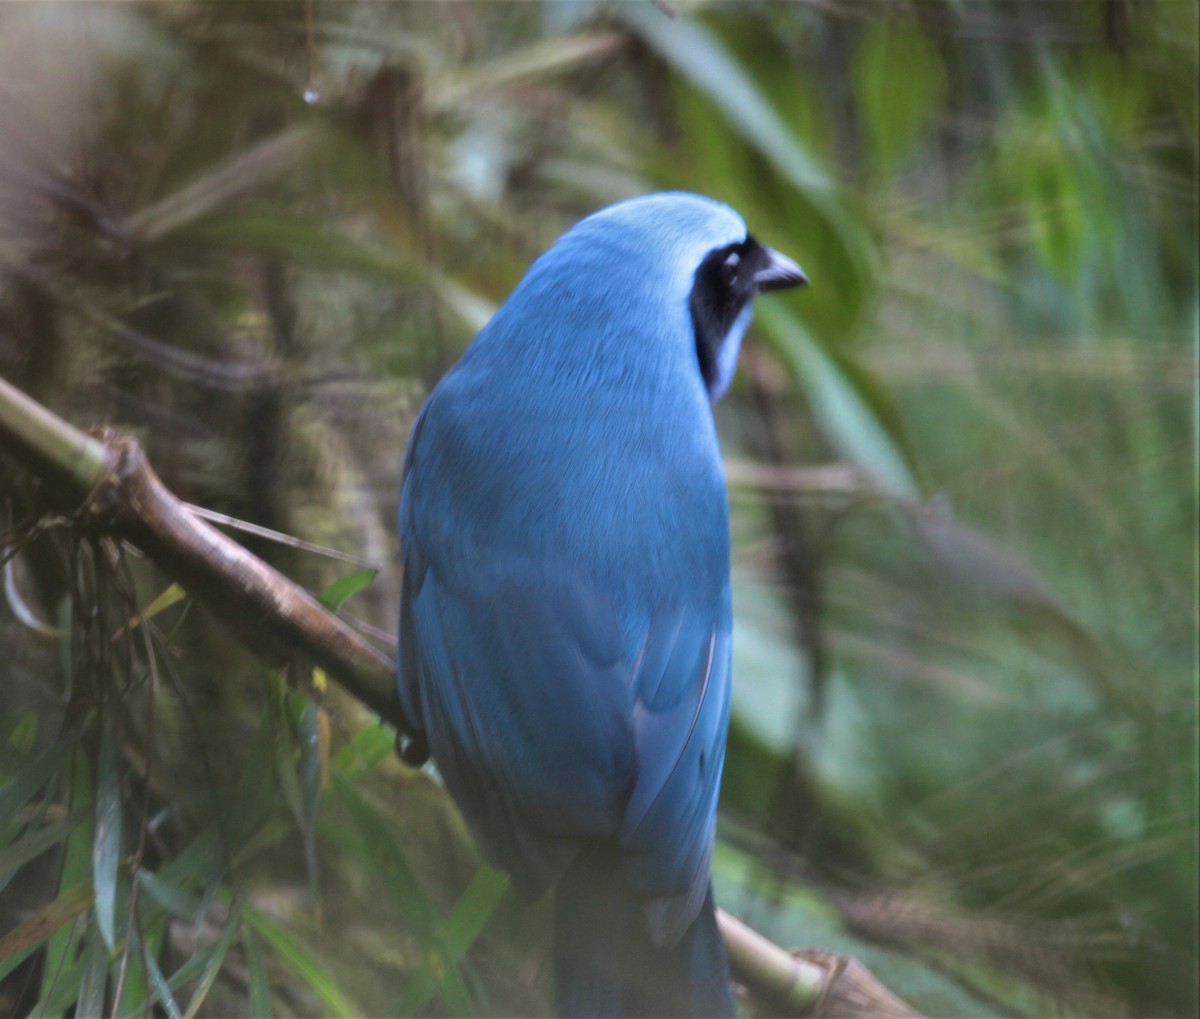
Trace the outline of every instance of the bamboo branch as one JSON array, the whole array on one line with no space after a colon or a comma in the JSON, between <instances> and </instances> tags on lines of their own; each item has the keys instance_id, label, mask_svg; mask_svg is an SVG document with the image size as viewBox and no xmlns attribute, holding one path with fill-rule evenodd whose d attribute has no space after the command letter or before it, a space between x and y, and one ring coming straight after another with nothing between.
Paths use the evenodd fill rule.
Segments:
<instances>
[{"instance_id":1,"label":"bamboo branch","mask_svg":"<svg viewBox=\"0 0 1200 1019\"><path fill-rule=\"evenodd\" d=\"M82 433L0 378L0 451L10 453L36 475L57 484L56 497L84 504L89 524L134 543L247 645L277 663L299 656L310 659L362 703L406 735L406 728L396 692L393 661L325 608L313 596L201 519L161 483L135 439L111 432L97 439ZM875 980L857 960L822 953L790 954L720 909L717 918L727 945L733 976L778 1015L873 1015L907 1019L917 1015Z\"/></svg>"},{"instance_id":2,"label":"bamboo branch","mask_svg":"<svg viewBox=\"0 0 1200 1019\"><path fill-rule=\"evenodd\" d=\"M405 735L407 727L395 689L394 665L390 658L323 607L312 595L194 514L160 482L135 439L112 433L100 441L77 430L0 378L0 445L38 476L52 476L61 497L87 503L89 522L136 545L242 640L272 662L282 663L299 654L315 663L365 705Z\"/></svg>"}]
</instances>

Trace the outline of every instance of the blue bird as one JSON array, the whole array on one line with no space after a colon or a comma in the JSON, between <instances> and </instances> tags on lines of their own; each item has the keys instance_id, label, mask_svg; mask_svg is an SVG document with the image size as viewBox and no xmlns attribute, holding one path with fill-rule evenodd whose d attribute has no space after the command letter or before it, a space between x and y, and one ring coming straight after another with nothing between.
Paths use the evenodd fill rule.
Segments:
<instances>
[{"instance_id":1,"label":"blue bird","mask_svg":"<svg viewBox=\"0 0 1200 1019\"><path fill-rule=\"evenodd\" d=\"M583 219L538 260L426 402L414 426L404 467L399 516L403 569L397 680L402 708L419 747L428 748L487 860L509 872L519 893L532 898L554 889L556 1002L561 1015L736 1015L725 951L717 928L710 877L716 808L730 704L731 616L728 507L712 406L730 384L755 294L806 282L797 264L756 242L733 209L698 195L667 193L626 200Z\"/></svg>"}]
</instances>

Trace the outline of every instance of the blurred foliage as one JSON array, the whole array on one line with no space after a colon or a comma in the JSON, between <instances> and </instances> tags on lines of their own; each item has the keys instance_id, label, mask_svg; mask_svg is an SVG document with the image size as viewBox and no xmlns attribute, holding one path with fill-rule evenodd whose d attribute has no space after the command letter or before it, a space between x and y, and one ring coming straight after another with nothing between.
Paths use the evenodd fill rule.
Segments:
<instances>
[{"instance_id":1,"label":"blurred foliage","mask_svg":"<svg viewBox=\"0 0 1200 1019\"><path fill-rule=\"evenodd\" d=\"M380 576L256 540L251 547L346 611L392 633L397 590L392 520L405 433L420 399L539 252L586 211L645 189L688 188L731 202L762 238L803 262L813 286L762 303L737 386L717 411L731 476L736 610L735 705L717 860L718 898L778 941L858 954L895 991L931 1015L1195 1015L1197 1006L1196 658L1198 10L1194 0L746 3L189 3L155 5L28 4L0 6L0 372L67 418L135 431L169 485L190 501L362 556ZM267 674L140 559L57 518L36 527L37 485L0 458L6 595L0 629L0 1010L8 1014L504 1014L546 1010L545 906L520 905L478 860L436 780L397 763L390 735L335 691L310 702L323 676Z\"/></svg>"}]
</instances>

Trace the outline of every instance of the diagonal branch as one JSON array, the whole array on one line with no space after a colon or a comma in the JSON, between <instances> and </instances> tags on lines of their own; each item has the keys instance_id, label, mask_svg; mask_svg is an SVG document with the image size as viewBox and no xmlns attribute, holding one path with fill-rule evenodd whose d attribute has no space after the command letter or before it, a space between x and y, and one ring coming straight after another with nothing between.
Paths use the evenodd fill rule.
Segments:
<instances>
[{"instance_id":1,"label":"diagonal branch","mask_svg":"<svg viewBox=\"0 0 1200 1019\"><path fill-rule=\"evenodd\" d=\"M239 638L269 660L280 663L299 656L313 661L352 695L405 736L407 727L395 690L393 660L324 608L313 596L196 515L161 483L135 439L110 431L95 437L82 433L0 378L0 451L11 455L48 485L51 497L64 506L83 505L88 524L134 543ZM718 911L734 977L779 1015L918 1016L878 983L856 959L819 953L789 954L726 913Z\"/></svg>"},{"instance_id":2,"label":"diagonal branch","mask_svg":"<svg viewBox=\"0 0 1200 1019\"><path fill-rule=\"evenodd\" d=\"M54 497L64 504L85 502L89 524L132 542L236 634L238 638L275 663L301 656L320 666L356 698L403 734L407 728L395 689L393 661L322 606L312 595L190 511L157 477L135 439L115 433L96 438L80 432L0 378L0 447L52 485Z\"/></svg>"}]
</instances>

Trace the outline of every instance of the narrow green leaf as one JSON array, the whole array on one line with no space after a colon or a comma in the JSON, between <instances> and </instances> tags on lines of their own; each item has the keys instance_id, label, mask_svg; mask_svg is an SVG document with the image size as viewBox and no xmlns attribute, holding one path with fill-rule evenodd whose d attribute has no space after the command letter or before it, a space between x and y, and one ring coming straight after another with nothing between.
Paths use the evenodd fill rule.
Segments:
<instances>
[{"instance_id":1,"label":"narrow green leaf","mask_svg":"<svg viewBox=\"0 0 1200 1019\"><path fill-rule=\"evenodd\" d=\"M145 893L168 913L181 919L192 921L198 916L200 909L200 902L193 894L153 873L145 869L140 869L137 873L137 881Z\"/></svg>"},{"instance_id":2,"label":"narrow green leaf","mask_svg":"<svg viewBox=\"0 0 1200 1019\"><path fill-rule=\"evenodd\" d=\"M336 580L326 587L320 596L320 601L324 606L332 611L338 610L348 598L369 586L374 580L378 572L375 568L364 568L351 573Z\"/></svg>"},{"instance_id":3,"label":"narrow green leaf","mask_svg":"<svg viewBox=\"0 0 1200 1019\"><path fill-rule=\"evenodd\" d=\"M110 952L116 948L115 913L117 895L118 871L121 848L121 812L120 793L115 750L110 726L106 723L102 727L97 766L96 805L96 823L93 847L93 881L96 892L95 916L100 933Z\"/></svg>"},{"instance_id":4,"label":"narrow green leaf","mask_svg":"<svg viewBox=\"0 0 1200 1019\"><path fill-rule=\"evenodd\" d=\"M299 775L301 798L301 818L306 872L313 901L320 902L319 892L317 848L317 820L322 789L324 744L321 735L320 707L313 701L305 697L305 706L300 725L300 748Z\"/></svg>"},{"instance_id":5,"label":"narrow green leaf","mask_svg":"<svg viewBox=\"0 0 1200 1019\"><path fill-rule=\"evenodd\" d=\"M107 986L110 952L103 939L92 931L86 939L84 952L83 971L79 988L76 1014L80 1016L98 1017L104 1014L105 995Z\"/></svg>"},{"instance_id":6,"label":"narrow green leaf","mask_svg":"<svg viewBox=\"0 0 1200 1019\"><path fill-rule=\"evenodd\" d=\"M140 951L138 934L136 930L130 933L135 940L135 949L140 957L145 959L148 969L149 980L154 993L154 997L167 1014L168 1019L182 1019L181 1013L168 984L157 962L154 952L148 949L144 954Z\"/></svg>"},{"instance_id":7,"label":"narrow green leaf","mask_svg":"<svg viewBox=\"0 0 1200 1019\"><path fill-rule=\"evenodd\" d=\"M872 407L869 397L856 383L855 378L830 357L798 320L779 301L762 301L756 311L756 316L772 346L804 393L814 416L829 442L844 456L869 472L884 490L894 495L917 498L918 485L905 455L902 442L890 434L886 424Z\"/></svg>"},{"instance_id":8,"label":"narrow green leaf","mask_svg":"<svg viewBox=\"0 0 1200 1019\"><path fill-rule=\"evenodd\" d=\"M945 94L946 77L939 51L930 39L913 25L899 25L887 20L880 20L867 27L859 40L852 64L852 78L857 103L870 145L871 161L877 172L883 174L890 172L908 155L925 130Z\"/></svg>"},{"instance_id":9,"label":"narrow green leaf","mask_svg":"<svg viewBox=\"0 0 1200 1019\"><path fill-rule=\"evenodd\" d=\"M247 205L239 208L236 217L218 218L198 224L188 232L194 238L265 253L285 256L294 264L329 270L362 273L406 283L427 283L431 275L417 258L406 253L374 247L348 235L332 230L324 223L279 208Z\"/></svg>"},{"instance_id":10,"label":"narrow green leaf","mask_svg":"<svg viewBox=\"0 0 1200 1019\"><path fill-rule=\"evenodd\" d=\"M30 952L49 937L71 923L91 906L93 900L90 882L75 886L59 895L56 899L27 918L15 928L0 938L0 981L27 957Z\"/></svg>"},{"instance_id":11,"label":"narrow green leaf","mask_svg":"<svg viewBox=\"0 0 1200 1019\"><path fill-rule=\"evenodd\" d=\"M32 798L52 774L59 769L65 756L74 749L78 741L78 731L74 730L53 743L34 760L26 763L0 786L0 818L11 818L16 816L22 806Z\"/></svg>"},{"instance_id":12,"label":"narrow green leaf","mask_svg":"<svg viewBox=\"0 0 1200 1019\"><path fill-rule=\"evenodd\" d=\"M428 1005L436 997L441 997L445 1012L451 1015L464 1016L475 1014L470 998L456 965L450 963L443 949L436 947L427 950L422 965L411 977L394 1009L399 1015L421 1015L429 1012Z\"/></svg>"},{"instance_id":13,"label":"narrow green leaf","mask_svg":"<svg viewBox=\"0 0 1200 1019\"><path fill-rule=\"evenodd\" d=\"M177 583L172 583L166 589L153 599L139 612L129 620L123 629L123 633L129 632L150 619L183 600L187 597L186 591Z\"/></svg>"},{"instance_id":14,"label":"narrow green leaf","mask_svg":"<svg viewBox=\"0 0 1200 1019\"><path fill-rule=\"evenodd\" d=\"M388 828L359 792L342 776L334 773L333 788L338 799L348 810L360 840L359 851L365 862L380 874L402 917L425 949L432 947L440 918L423 891L421 884L409 866L404 852Z\"/></svg>"},{"instance_id":15,"label":"narrow green leaf","mask_svg":"<svg viewBox=\"0 0 1200 1019\"><path fill-rule=\"evenodd\" d=\"M214 943L195 955L172 976L171 986L177 986L190 981L196 977L192 970L199 970L197 985L186 1011L184 1019L194 1019L201 1007L228 953L241 926L241 920L236 910L231 909L228 920L220 938Z\"/></svg>"},{"instance_id":16,"label":"narrow green leaf","mask_svg":"<svg viewBox=\"0 0 1200 1019\"><path fill-rule=\"evenodd\" d=\"M91 801L93 785L89 763L84 754L76 754L72 759L70 771L70 801L85 813L85 822L67 838L59 883L59 901L72 894L87 894L85 908L94 905L91 859L94 840L94 814L86 807ZM73 983L66 976L78 957L83 924L61 925L47 940L39 998L45 1002L62 987Z\"/></svg>"},{"instance_id":17,"label":"narrow green leaf","mask_svg":"<svg viewBox=\"0 0 1200 1019\"><path fill-rule=\"evenodd\" d=\"M5 743L12 749L23 755L28 754L33 745L37 730L37 716L32 712L25 712L5 720Z\"/></svg>"},{"instance_id":18,"label":"narrow green leaf","mask_svg":"<svg viewBox=\"0 0 1200 1019\"><path fill-rule=\"evenodd\" d=\"M625 41L622 33L589 31L571 36L556 34L511 52L491 62L468 63L465 68L442 80L431 83L427 91L427 101L431 107L449 111L473 94L493 94L498 90L531 77L542 77L570 69L610 52Z\"/></svg>"},{"instance_id":19,"label":"narrow green leaf","mask_svg":"<svg viewBox=\"0 0 1200 1019\"><path fill-rule=\"evenodd\" d=\"M498 905L510 887L510 878L502 871L485 866L478 871L470 884L453 908L443 925L441 939L451 962L456 963L464 956L486 925Z\"/></svg>"},{"instance_id":20,"label":"narrow green leaf","mask_svg":"<svg viewBox=\"0 0 1200 1019\"><path fill-rule=\"evenodd\" d=\"M756 85L712 33L694 19L668 19L649 5L625 5L618 12L644 41L722 111L733 128L771 160L784 177L809 196L833 195L833 183L821 165L792 133Z\"/></svg>"},{"instance_id":21,"label":"narrow green leaf","mask_svg":"<svg viewBox=\"0 0 1200 1019\"><path fill-rule=\"evenodd\" d=\"M288 128L204 170L197 178L177 192L129 215L124 226L139 243L152 243L194 223L215 210L228 205L266 182L284 174L305 157L318 141L319 134L310 124Z\"/></svg>"},{"instance_id":22,"label":"narrow green leaf","mask_svg":"<svg viewBox=\"0 0 1200 1019\"><path fill-rule=\"evenodd\" d=\"M0 851L0 876L7 876L64 839L86 818L86 811L79 810L59 820L33 830Z\"/></svg>"},{"instance_id":23,"label":"narrow green leaf","mask_svg":"<svg viewBox=\"0 0 1200 1019\"><path fill-rule=\"evenodd\" d=\"M355 734L352 740L338 750L331 761L331 770L338 772L348 779L361 775L395 753L396 734L394 730L380 722L373 722L365 725Z\"/></svg>"},{"instance_id":24,"label":"narrow green leaf","mask_svg":"<svg viewBox=\"0 0 1200 1019\"><path fill-rule=\"evenodd\" d=\"M271 1007L270 986L264 953L260 941L245 924L242 933L242 942L245 954L249 978L249 1014L257 1019L270 1019L272 1014Z\"/></svg>"},{"instance_id":25,"label":"narrow green leaf","mask_svg":"<svg viewBox=\"0 0 1200 1019\"><path fill-rule=\"evenodd\" d=\"M316 995L332 1016L354 1017L365 1015L365 1011L354 1004L329 978L320 962L290 931L243 903L239 907L243 919L263 940L267 942L291 969Z\"/></svg>"},{"instance_id":26,"label":"narrow green leaf","mask_svg":"<svg viewBox=\"0 0 1200 1019\"><path fill-rule=\"evenodd\" d=\"M122 950L110 965L110 978L116 988L121 968L125 967L123 977L120 981L120 1000L114 1005L110 1003L110 1011L120 1016L146 1015L153 1002L154 994L151 975L144 964L146 958L153 953L148 944L144 954L142 937L135 924L127 932Z\"/></svg>"},{"instance_id":27,"label":"narrow green leaf","mask_svg":"<svg viewBox=\"0 0 1200 1019\"><path fill-rule=\"evenodd\" d=\"M436 994L441 994L448 1011L454 1014L467 1014L470 1010L470 999L460 977L451 980L469 949L481 932L510 885L509 877L501 871L485 866L480 869L441 926L436 939L436 947L428 951L423 965L409 981L396 1007L398 1014L421 1015Z\"/></svg>"},{"instance_id":28,"label":"narrow green leaf","mask_svg":"<svg viewBox=\"0 0 1200 1019\"><path fill-rule=\"evenodd\" d=\"M165 887L180 889L199 884L215 857L224 860L221 850L223 843L217 829L213 825L200 832L186 848L158 870L147 888L153 898L159 889ZM197 902L190 916L195 916L203 910L204 902Z\"/></svg>"}]
</instances>

